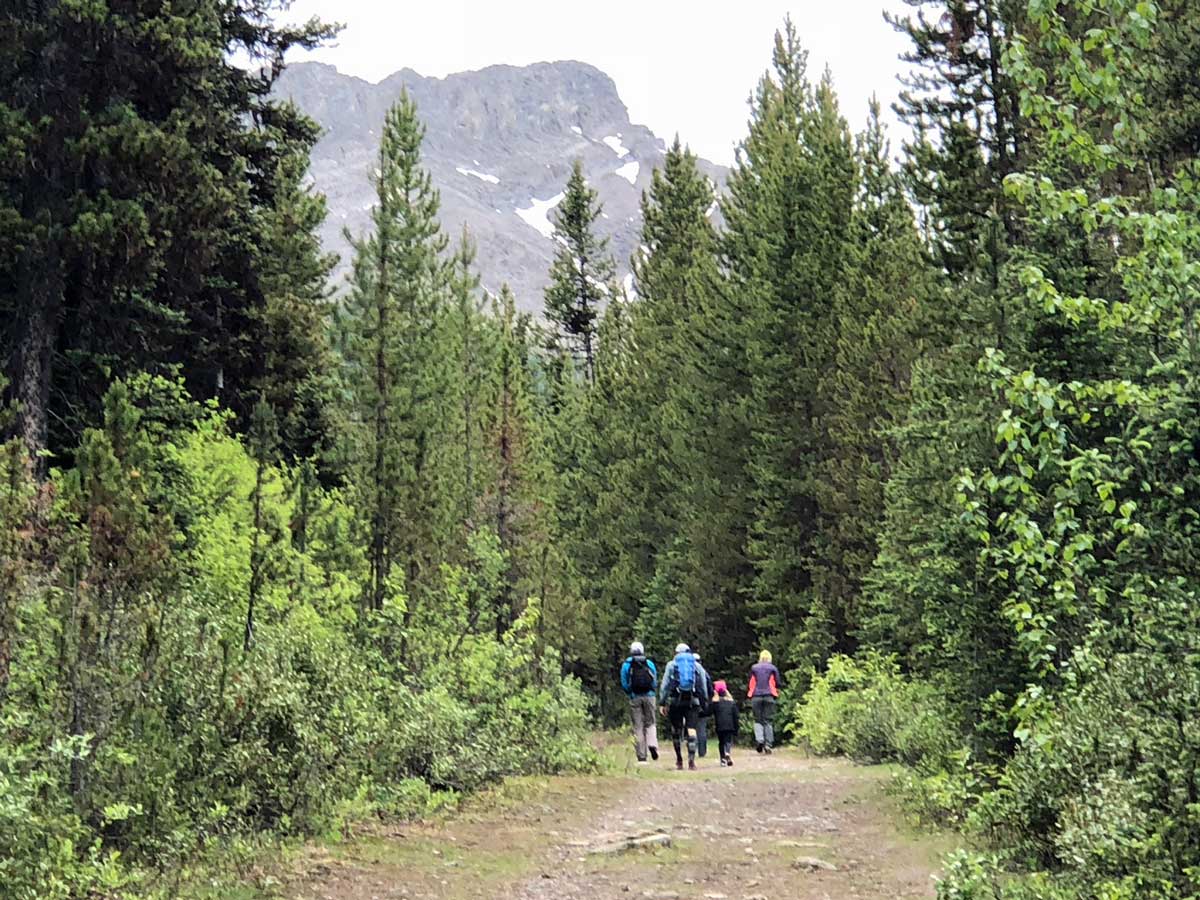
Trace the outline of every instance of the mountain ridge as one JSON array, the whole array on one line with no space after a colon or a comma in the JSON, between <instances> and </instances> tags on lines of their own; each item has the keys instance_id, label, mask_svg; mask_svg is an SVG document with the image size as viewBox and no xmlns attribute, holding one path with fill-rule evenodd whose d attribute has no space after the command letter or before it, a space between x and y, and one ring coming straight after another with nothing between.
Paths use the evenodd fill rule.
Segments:
<instances>
[{"instance_id":1,"label":"mountain ridge","mask_svg":"<svg viewBox=\"0 0 1200 900\"><path fill-rule=\"evenodd\" d=\"M597 229L608 238L620 278L629 285L630 257L640 241L640 199L667 147L649 128L632 122L612 78L593 65L575 59L518 66L501 64L434 78L404 67L374 83L342 72L326 62L292 63L277 81L275 96L292 101L321 125L322 135L311 155L314 187L326 195L330 213L321 234L324 246L342 257L335 278L340 289L349 270L350 249L342 231L361 236L368 228L374 190L370 184L384 113L406 88L427 128L422 157L443 200L440 218L443 230L455 240L464 226L478 247L477 265L484 288L493 293L508 282L523 310L539 311L555 244L549 236L550 215L577 157L605 208ZM717 184L723 183L728 170L703 160L700 168Z\"/></svg>"}]
</instances>

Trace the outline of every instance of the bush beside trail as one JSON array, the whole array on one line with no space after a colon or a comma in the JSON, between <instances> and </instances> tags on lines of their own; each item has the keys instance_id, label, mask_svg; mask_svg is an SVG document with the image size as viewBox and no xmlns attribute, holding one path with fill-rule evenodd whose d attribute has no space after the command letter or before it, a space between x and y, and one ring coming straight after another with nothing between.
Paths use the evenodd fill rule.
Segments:
<instances>
[{"instance_id":1,"label":"bush beside trail","mask_svg":"<svg viewBox=\"0 0 1200 900\"><path fill-rule=\"evenodd\" d=\"M14 553L0 566L15 625L0 713L0 894L13 900L59 898L170 888L163 873L182 870L197 856L277 836L336 832L348 817L417 815L511 774L554 772L592 767L586 701L576 681L562 678L557 653L538 641L540 606L532 600L502 636L472 630L455 614L457 589L474 569L495 562L495 543L480 544L479 558L443 570L444 591L422 597L419 611L398 586L382 611L361 611L362 554L346 537L353 525L347 498L339 491L304 483L305 472L273 464L262 470L243 440L231 435L224 413L192 403L173 383L146 378L110 391L104 427L86 434L75 469L57 474L40 493L28 482L15 444L5 447L1 526ZM247 638L247 602L254 582L258 601L251 638ZM399 663L402 642L416 648Z\"/></svg>"},{"instance_id":2,"label":"bush beside trail","mask_svg":"<svg viewBox=\"0 0 1200 900\"><path fill-rule=\"evenodd\" d=\"M894 660L876 655L856 659L834 656L796 711L792 727L810 750L823 755L843 754L861 762L903 763L894 786L913 812L924 821L959 826L980 850L957 852L948 858L938 894L942 900L1138 900L1187 898L1200 856L1200 820L1196 815L1197 756L1192 711L1200 700L1200 670L1193 661L1176 664L1155 653L1123 654L1105 660L1082 653L1075 658L1077 689L1046 709L1012 758L1001 767L983 765L968 749L968 733L945 701L945 692L902 675Z\"/></svg>"}]
</instances>

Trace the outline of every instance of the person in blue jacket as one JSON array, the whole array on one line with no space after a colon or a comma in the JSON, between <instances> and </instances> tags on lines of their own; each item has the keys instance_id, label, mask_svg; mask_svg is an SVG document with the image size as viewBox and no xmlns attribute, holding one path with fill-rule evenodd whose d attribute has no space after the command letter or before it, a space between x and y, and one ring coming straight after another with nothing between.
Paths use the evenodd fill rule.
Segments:
<instances>
[{"instance_id":1,"label":"person in blue jacket","mask_svg":"<svg viewBox=\"0 0 1200 900\"><path fill-rule=\"evenodd\" d=\"M689 770L696 770L697 733L699 712L702 706L698 692L709 688L707 676L697 663L687 643L680 643L676 648L676 655L665 667L659 691L659 701L662 713L670 722L676 759L676 769L683 769L681 743L686 740Z\"/></svg>"},{"instance_id":2,"label":"person in blue jacket","mask_svg":"<svg viewBox=\"0 0 1200 900\"><path fill-rule=\"evenodd\" d=\"M639 764L647 763L647 752L654 761L658 759L657 724L655 699L658 683L657 670L653 661L647 658L642 643L635 640L630 647L630 655L624 662L620 671L621 686L629 698L636 757Z\"/></svg>"}]
</instances>

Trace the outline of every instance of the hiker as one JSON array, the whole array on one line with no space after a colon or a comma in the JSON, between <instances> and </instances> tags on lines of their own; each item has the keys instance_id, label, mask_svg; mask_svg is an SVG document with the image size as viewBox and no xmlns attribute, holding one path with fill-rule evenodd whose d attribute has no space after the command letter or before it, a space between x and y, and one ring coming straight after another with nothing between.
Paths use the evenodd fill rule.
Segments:
<instances>
[{"instance_id":1,"label":"hiker","mask_svg":"<svg viewBox=\"0 0 1200 900\"><path fill-rule=\"evenodd\" d=\"M739 711L737 703L729 692L725 680L718 680L714 686L714 699L712 706L714 725L717 734L722 767L733 766L731 751L738 730L739 720Z\"/></svg>"},{"instance_id":2,"label":"hiker","mask_svg":"<svg viewBox=\"0 0 1200 900\"><path fill-rule=\"evenodd\" d=\"M653 661L647 658L642 643L635 640L630 646L630 655L624 662L620 671L621 686L629 698L636 757L639 764L647 763L647 752L653 760L658 760L658 749L655 698L658 682L657 670Z\"/></svg>"},{"instance_id":3,"label":"hiker","mask_svg":"<svg viewBox=\"0 0 1200 900\"><path fill-rule=\"evenodd\" d=\"M762 650L759 657L759 662L752 666L748 693L755 719L754 730L757 752L771 754L774 736L772 721L775 713L777 699L782 680L779 671L772 662L772 655L768 650Z\"/></svg>"},{"instance_id":4,"label":"hiker","mask_svg":"<svg viewBox=\"0 0 1200 900\"><path fill-rule=\"evenodd\" d=\"M686 736L688 755L688 768L693 771L697 768L695 760L698 718L700 703L696 692L700 689L697 663L686 642L676 646L675 656L667 665L664 671L659 694L659 701L662 713L670 722L677 769L683 769L681 742Z\"/></svg>"}]
</instances>

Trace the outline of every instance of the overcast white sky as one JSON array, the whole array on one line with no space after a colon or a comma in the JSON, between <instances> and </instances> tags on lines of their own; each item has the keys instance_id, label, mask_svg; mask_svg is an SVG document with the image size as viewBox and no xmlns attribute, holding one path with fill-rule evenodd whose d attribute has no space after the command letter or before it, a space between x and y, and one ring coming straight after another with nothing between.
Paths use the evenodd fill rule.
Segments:
<instances>
[{"instance_id":1,"label":"overcast white sky","mask_svg":"<svg viewBox=\"0 0 1200 900\"><path fill-rule=\"evenodd\" d=\"M676 132L701 155L722 164L731 162L734 144L744 135L749 93L768 64L774 32L790 12L809 54L814 79L829 64L851 128L861 128L872 91L889 107L897 92L898 55L906 48L906 40L882 20L882 9L903 9L902 0L732 0L644 0L596 3L556 0L297 0L287 18L304 20L313 15L347 25L334 45L294 59L314 58L334 64L343 72L375 82L405 66L434 77L497 63L522 64L545 60L578 59L599 67L613 77L635 123L645 124L668 142ZM893 149L898 148L900 135L892 128Z\"/></svg>"}]
</instances>

